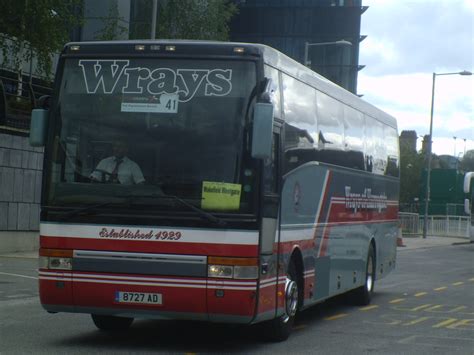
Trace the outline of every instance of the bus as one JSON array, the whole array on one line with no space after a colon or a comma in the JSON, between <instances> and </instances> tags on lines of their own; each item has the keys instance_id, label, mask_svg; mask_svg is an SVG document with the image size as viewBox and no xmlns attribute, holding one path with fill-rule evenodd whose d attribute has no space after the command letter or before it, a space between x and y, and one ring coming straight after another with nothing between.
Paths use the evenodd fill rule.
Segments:
<instances>
[{"instance_id":1,"label":"bus","mask_svg":"<svg viewBox=\"0 0 474 355\"><path fill-rule=\"evenodd\" d=\"M68 43L60 55L52 98L46 100L48 107L33 110L29 144L45 147L40 224L39 298L46 312L76 312L90 314L97 328L108 331L127 329L135 318L176 319L254 325L270 340L281 341L289 337L296 313L338 294L348 293L352 303L363 305L370 303L376 281L395 269L398 226L399 160L397 120L276 50L265 45L200 41L156 40ZM133 172L112 168L117 140Z\"/></svg>"},{"instance_id":2,"label":"bus","mask_svg":"<svg viewBox=\"0 0 474 355\"><path fill-rule=\"evenodd\" d=\"M474 185L472 183L474 176L474 172L466 172L464 179L463 190L467 197L464 201L464 208L465 212L470 218L470 223L468 226L468 235L471 242L474 242Z\"/></svg>"}]
</instances>

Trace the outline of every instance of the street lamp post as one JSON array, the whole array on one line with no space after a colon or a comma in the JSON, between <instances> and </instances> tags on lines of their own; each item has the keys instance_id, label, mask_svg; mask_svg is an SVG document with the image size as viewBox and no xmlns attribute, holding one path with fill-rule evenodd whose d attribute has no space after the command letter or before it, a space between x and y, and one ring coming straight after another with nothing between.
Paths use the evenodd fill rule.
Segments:
<instances>
[{"instance_id":1,"label":"street lamp post","mask_svg":"<svg viewBox=\"0 0 474 355\"><path fill-rule=\"evenodd\" d=\"M158 8L158 0L153 0L152 17L151 30L150 37L153 41L156 37L156 24Z\"/></svg>"},{"instance_id":2,"label":"street lamp post","mask_svg":"<svg viewBox=\"0 0 474 355\"><path fill-rule=\"evenodd\" d=\"M427 149L426 153L427 157L427 175L426 179L425 200L424 220L423 225L423 238L427 237L428 214L430 195L430 179L431 171L432 149L432 136L433 122L434 102L435 86L435 82L436 76L447 75L458 75L469 76L473 73L465 70L460 72L444 73L433 73L432 78L432 87L431 108L430 119L429 140L427 145Z\"/></svg>"},{"instance_id":3,"label":"street lamp post","mask_svg":"<svg viewBox=\"0 0 474 355\"><path fill-rule=\"evenodd\" d=\"M312 46L334 45L347 45L352 46L352 43L348 41L344 40L337 40L339 41L327 42L323 42L313 43L305 42L304 62L303 62L305 66L309 66L310 65L310 61L308 59L309 51L309 47Z\"/></svg>"}]
</instances>

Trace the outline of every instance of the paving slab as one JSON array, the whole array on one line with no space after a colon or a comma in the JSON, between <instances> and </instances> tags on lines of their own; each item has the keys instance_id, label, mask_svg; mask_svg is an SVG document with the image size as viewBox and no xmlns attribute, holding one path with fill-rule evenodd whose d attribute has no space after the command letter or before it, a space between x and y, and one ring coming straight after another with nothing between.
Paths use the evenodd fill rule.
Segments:
<instances>
[{"instance_id":1,"label":"paving slab","mask_svg":"<svg viewBox=\"0 0 474 355\"><path fill-rule=\"evenodd\" d=\"M398 251L405 250L435 247L455 245L458 244L468 244L470 243L469 239L465 238L456 237L438 236L428 236L425 238L420 237L422 236L412 237L413 236L407 237L404 236L402 239L403 247L399 246Z\"/></svg>"}]
</instances>

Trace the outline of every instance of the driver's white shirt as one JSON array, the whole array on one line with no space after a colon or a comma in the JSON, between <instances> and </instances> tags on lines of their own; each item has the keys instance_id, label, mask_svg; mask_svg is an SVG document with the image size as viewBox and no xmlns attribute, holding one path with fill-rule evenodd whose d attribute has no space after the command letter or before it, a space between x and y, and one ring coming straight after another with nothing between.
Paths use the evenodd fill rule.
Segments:
<instances>
[{"instance_id":1,"label":"driver's white shirt","mask_svg":"<svg viewBox=\"0 0 474 355\"><path fill-rule=\"evenodd\" d=\"M133 184L137 184L141 183L145 181L141 170L139 166L135 162L131 160L126 157L125 156L119 166L117 176L118 181L122 184L128 185ZM96 179L94 180L102 181L102 174L101 170L111 174L115 168L116 164L117 164L115 156L111 156L100 161L95 170L91 173L90 177ZM109 181L111 175L105 174L105 181Z\"/></svg>"}]
</instances>

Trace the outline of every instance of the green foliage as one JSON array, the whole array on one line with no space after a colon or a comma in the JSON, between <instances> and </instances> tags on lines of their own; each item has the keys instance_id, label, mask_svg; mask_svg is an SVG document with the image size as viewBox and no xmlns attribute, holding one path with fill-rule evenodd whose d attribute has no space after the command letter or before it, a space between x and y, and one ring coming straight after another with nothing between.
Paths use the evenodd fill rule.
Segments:
<instances>
[{"instance_id":1,"label":"green foliage","mask_svg":"<svg viewBox=\"0 0 474 355\"><path fill-rule=\"evenodd\" d=\"M223 41L228 40L229 27L228 24L233 15L237 14L237 7L232 3L227 0L180 0L178 1L172 1L160 2L159 9L159 14L157 24L157 38L182 39L213 40L219 40Z\"/></svg>"},{"instance_id":2,"label":"green foliage","mask_svg":"<svg viewBox=\"0 0 474 355\"><path fill-rule=\"evenodd\" d=\"M81 12L82 0L7 0L2 2L0 15L0 49L3 54L3 62L12 65L19 73L23 62L31 60L32 53L38 61L39 73L49 75L51 70L52 54L60 51L69 39L69 31L81 23L79 13Z\"/></svg>"},{"instance_id":3,"label":"green foliage","mask_svg":"<svg viewBox=\"0 0 474 355\"><path fill-rule=\"evenodd\" d=\"M107 17L103 17L100 19L104 22L104 27L96 33L95 39L104 41L111 40L115 40L122 37L128 33L128 28L120 24L119 21L125 20L119 16L118 4L116 2L111 4L109 8L109 12Z\"/></svg>"},{"instance_id":4,"label":"green foliage","mask_svg":"<svg viewBox=\"0 0 474 355\"><path fill-rule=\"evenodd\" d=\"M135 0L134 16L135 22L130 24L130 28L129 39L150 39L151 31L151 20L153 8L153 0Z\"/></svg>"},{"instance_id":5,"label":"green foliage","mask_svg":"<svg viewBox=\"0 0 474 355\"><path fill-rule=\"evenodd\" d=\"M464 172L474 171L474 150L468 150L464 155L462 160L461 161L460 166L461 170L466 171Z\"/></svg>"},{"instance_id":6,"label":"green foliage","mask_svg":"<svg viewBox=\"0 0 474 355\"><path fill-rule=\"evenodd\" d=\"M409 205L413 203L414 199L419 197L422 184L422 171L424 167L424 156L422 152L418 153L408 148L407 146L401 145L400 148L400 203Z\"/></svg>"}]
</instances>

